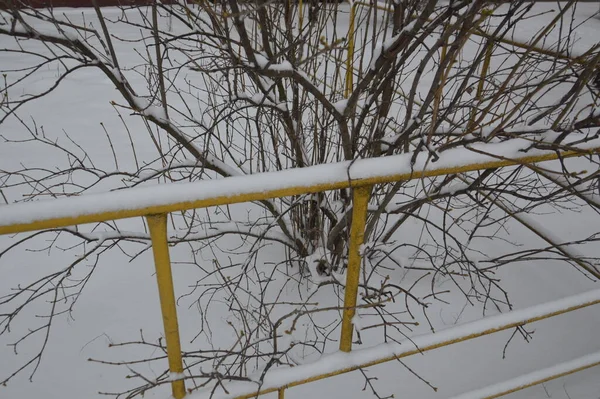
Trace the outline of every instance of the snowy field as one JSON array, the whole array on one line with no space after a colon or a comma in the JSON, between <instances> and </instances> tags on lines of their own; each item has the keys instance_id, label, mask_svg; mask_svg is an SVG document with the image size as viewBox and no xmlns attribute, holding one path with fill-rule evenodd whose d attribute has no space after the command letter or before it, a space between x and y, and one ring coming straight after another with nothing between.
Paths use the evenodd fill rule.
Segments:
<instances>
[{"instance_id":1,"label":"snowy field","mask_svg":"<svg viewBox=\"0 0 600 399\"><path fill-rule=\"evenodd\" d=\"M160 377L166 366L166 355L154 345L163 335L152 255L145 239L134 240L107 247L85 260L72 281L85 284L85 291L70 312L56 316L40 363L32 379L29 378L38 360L0 389L0 398L48 399L105 397L138 385L141 378L152 381ZM0 177L27 168L39 168L39 176L70 160L50 144L55 141L82 157L99 171L118 171L112 176L99 178L92 170L80 170L73 174L87 183L99 180L85 194L102 192L121 186L140 165L159 166L155 138L149 136L143 122L112 103L122 101L111 82L96 70L84 68L65 78L57 90L19 110L19 118L8 118L0 127ZM445 399L600 351L600 305L525 326L532 333L528 340L510 330L403 359L363 370L382 397L433 399ZM236 337L225 296L214 299L209 314L204 314L206 297L194 295L216 264L233 264L244 257L239 248L250 244L234 236L224 236L207 248L184 244L171 249L175 290L177 294L182 349L208 356L228 347ZM24 247L7 250L25 235L0 236L0 299L13 289L79 260L94 244L81 245L75 236L39 235ZM543 259L511 264L498 270L497 277L501 279L516 310L600 288L599 284L563 262ZM12 345L30 330L45 323L37 315L46 313L49 302L40 302L27 309L0 339L0 381L7 377L39 352L45 336L36 334L22 345ZM512 399L600 399L599 366L506 396ZM531 221L565 240L573 241L598 233L598 215L588 207L576 212L550 210L529 215ZM360 371L286 390L286 398L366 398L375 397ZM457 291L443 297L446 303L433 302L427 311L436 332L482 318L482 304L472 305ZM598 12L598 4L580 4L573 15L578 39L572 51L584 51L600 41L600 18L589 18ZM517 28L517 37L525 41L554 16L553 3L536 4L527 25ZM264 265L267 274L281 266L286 254L281 246L266 244L255 261ZM504 226L506 237L525 248L542 245L534 234L516 223ZM3 196L8 203L19 201L39 188L0 179ZM115 42L125 68L136 66L144 49L124 40ZM43 67L23 91L42 89L56 76L56 71ZM55 9L73 21L97 22L94 10ZM24 68L31 60L0 52L2 70ZM119 221L119 230L147 234L142 219ZM135 27L116 24L111 32L122 39L139 37ZM406 270L393 270L389 275L408 285L418 283L417 276ZM422 316L416 316L420 323L405 332L409 337L432 332ZM338 304L329 290L317 291L310 300L324 304ZM144 394L149 398L169 398L171 388L166 383ZM49 142L23 141L29 135L26 126L42 131ZM491 256L502 251L497 241L479 246L479 251ZM365 331L360 349L380 343L380 336ZM316 360L316 354L291 351L299 363ZM409 242L420 232L398 230L396 240ZM15 48L14 40L0 34L0 48ZM145 80L132 72L127 77L132 85L145 86ZM600 256L600 246L581 248L588 256ZM230 212L244 215L249 208L244 204L230 207ZM123 11L109 8L104 10L106 18L118 18ZM450 281L440 280L436 289L441 292L453 286ZM573 169L587 167L584 160L569 160ZM326 323L333 315L316 315L314 323ZM485 308L485 316L499 314L497 308ZM149 358L159 358L153 362L123 363ZM212 209L198 210L198 214L220 213ZM426 294L430 286L417 287L416 291ZM45 52L44 45L37 43L36 51ZM296 289L311 292L310 285ZM9 311L0 304L0 315ZM284 278L274 271L270 278ZM199 270L197 263L205 264L205 270ZM300 332L292 338L303 340ZM335 343L325 351L334 351Z\"/></svg>"}]
</instances>

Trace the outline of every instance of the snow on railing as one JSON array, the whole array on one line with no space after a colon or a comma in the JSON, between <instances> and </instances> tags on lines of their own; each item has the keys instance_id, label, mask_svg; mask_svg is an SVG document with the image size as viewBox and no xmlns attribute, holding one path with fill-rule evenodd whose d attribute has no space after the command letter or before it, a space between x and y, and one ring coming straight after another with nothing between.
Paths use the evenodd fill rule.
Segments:
<instances>
[{"instance_id":1,"label":"snow on railing","mask_svg":"<svg viewBox=\"0 0 600 399\"><path fill-rule=\"evenodd\" d=\"M498 143L477 144L441 152L434 162L428 153L406 154L344 162L251 175L244 175L193 183L171 184L126 189L107 193L0 206L0 235L142 216L146 217L150 232L165 333L170 372L180 376L183 370L176 306L169 255L167 228L167 214L175 211L253 201L353 187L353 199L351 235L348 252L343 319L340 340L340 352L325 357L313 364L269 371L260 382L237 382L227 385L228 391L215 396L225 398L235 397L250 398L263 393L278 391L281 399L286 388L377 364L485 335L577 309L600 302L600 290L497 316L462 325L433 334L418 336L398 344L384 344L371 348L351 352L354 318L361 260L361 248L371 185L517 165L525 165L539 162L600 153L600 138L572 132L561 145L570 150L561 151L554 148L551 140L542 142L547 149L534 148L530 140L514 139ZM180 399L187 395L183 378L171 381L174 398ZM203 391L193 394L197 398L206 397L210 392ZM553 132L547 132L543 137L552 138Z\"/></svg>"},{"instance_id":2,"label":"snow on railing","mask_svg":"<svg viewBox=\"0 0 600 399\"><path fill-rule=\"evenodd\" d=\"M212 206L261 200L351 187L355 187L508 166L531 163L600 152L600 139L596 138L579 144L570 151L543 150L531 147L531 140L515 139L499 143L475 144L465 148L452 149L440 153L437 161L433 162L427 153L420 153L412 163L413 154L405 154L320 165L304 168L291 169L275 172L229 177L220 179L187 183L178 183L132 188L106 193L85 195L74 197L14 204L0 207L0 234L6 234L149 215ZM587 139L586 135L573 133L563 145L568 147L569 143Z\"/></svg>"},{"instance_id":3,"label":"snow on railing","mask_svg":"<svg viewBox=\"0 0 600 399\"><path fill-rule=\"evenodd\" d=\"M596 352L576 359L558 364L554 366L532 372L500 383L491 385L483 388L456 396L450 399L493 399L554 379L600 365L600 352Z\"/></svg>"},{"instance_id":4,"label":"snow on railing","mask_svg":"<svg viewBox=\"0 0 600 399\"><path fill-rule=\"evenodd\" d=\"M188 399L204 399L254 398L257 394L263 394L307 383L420 353L516 327L600 303L600 289L590 291L530 307L488 317L429 334L415 336L400 342L377 345L371 348L356 350L347 353L339 352L324 356L315 362L292 367L274 369L265 374L262 381L258 380L262 373L256 373L256 382L234 382L224 385L228 392L203 389L190 395ZM461 399L485 398L515 384L523 386L539 379L557 375L565 375L570 370L576 371L584 366L590 367L600 361L600 357L598 353L594 356L583 358L521 377L521 379L491 387L487 390L478 391ZM477 392L483 393L478 396Z\"/></svg>"}]
</instances>

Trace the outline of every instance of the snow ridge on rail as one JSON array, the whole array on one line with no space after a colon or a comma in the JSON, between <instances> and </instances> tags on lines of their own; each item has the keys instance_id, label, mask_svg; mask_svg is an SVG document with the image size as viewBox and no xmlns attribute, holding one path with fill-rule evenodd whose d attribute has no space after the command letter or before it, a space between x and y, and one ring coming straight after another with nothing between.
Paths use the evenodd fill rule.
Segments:
<instances>
[{"instance_id":1,"label":"snow ridge on rail","mask_svg":"<svg viewBox=\"0 0 600 399\"><path fill-rule=\"evenodd\" d=\"M336 189L353 185L380 183L403 179L421 178L429 172L441 171L437 174L454 173L491 167L500 167L493 163L517 164L530 161L538 155L556 159L556 151L531 148L532 142L524 139L514 139L499 143L474 144L467 148L452 149L440 153L438 161L432 162L428 153L420 153L413 162L414 154L405 154L320 165L259 174L238 176L188 183L174 183L152 186L131 188L105 193L0 206L0 234L108 220L100 214L113 213L109 219L116 219L199 207L197 203L204 201L201 206L251 201L279 196ZM574 133L569 136L570 141L579 143L572 150L586 152L600 152L600 139ZM34 223L47 220L46 225L32 226L14 229L10 226ZM52 223L60 218L65 219L60 226ZM281 191L296 189L295 193Z\"/></svg>"},{"instance_id":2,"label":"snow ridge on rail","mask_svg":"<svg viewBox=\"0 0 600 399\"><path fill-rule=\"evenodd\" d=\"M563 362L554 366L535 371L503 382L495 384L473 391L456 396L450 399L472 399L493 398L517 391L546 381L576 372L588 368L600 365L600 352L596 352L569 361Z\"/></svg>"},{"instance_id":3,"label":"snow ridge on rail","mask_svg":"<svg viewBox=\"0 0 600 399\"><path fill-rule=\"evenodd\" d=\"M532 322L587 306L600 303L600 288L591 291L538 305L485 318L453 327L431 334L419 335L397 343L380 344L370 348L357 350L347 353L339 352L325 356L313 363L309 363L294 367L274 369L266 373L261 384L259 380L262 373L255 373L256 382L242 382L238 381L224 384L228 392L218 391L214 392L208 388L200 390L186 397L190 399L201 399L205 398L220 399L225 399L254 394L257 390L264 391L272 391L290 386L300 385L308 380L315 380L324 375L334 375L379 363L382 360L408 356L454 343L463 341ZM586 363L591 360L586 358Z\"/></svg>"}]
</instances>

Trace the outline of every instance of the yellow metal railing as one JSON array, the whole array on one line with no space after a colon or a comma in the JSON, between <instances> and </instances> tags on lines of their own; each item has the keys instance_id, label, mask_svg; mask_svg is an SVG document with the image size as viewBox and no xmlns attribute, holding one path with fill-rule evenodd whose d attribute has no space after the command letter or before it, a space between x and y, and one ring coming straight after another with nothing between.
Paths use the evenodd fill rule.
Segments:
<instances>
[{"instance_id":1,"label":"yellow metal railing","mask_svg":"<svg viewBox=\"0 0 600 399\"><path fill-rule=\"evenodd\" d=\"M553 302L482 319L468 324L468 328L462 325L435 333L416 337L411 337L404 342L397 344L386 352L394 352L377 358L357 362L349 353L339 367L333 367L326 366L322 371L317 363L298 366L295 369L302 378L293 378L296 373L289 376L280 376L276 377L277 383L272 386L264 386L260 390L252 389L247 389L245 393L233 395L223 395L223 397L234 397L238 399L249 399L262 395L309 383L395 360L484 336L556 316L600 303L600 289ZM567 370L561 369L554 375L532 380L525 384L521 384L516 387L510 384L506 384L497 392L491 395L483 395L478 399L491 399L550 380L556 378L599 365L600 361L583 363L579 361ZM363 349L356 351L362 356L371 349ZM368 354L358 358L369 358Z\"/></svg>"},{"instance_id":2,"label":"yellow metal railing","mask_svg":"<svg viewBox=\"0 0 600 399\"><path fill-rule=\"evenodd\" d=\"M148 215L146 218L150 232L158 286L163 323L167 347L167 352L169 369L172 374L180 375L184 372L182 361L179 330L177 316L176 305L168 245L167 226L167 214L162 214ZM177 379L172 382L172 391L174 398L179 399L184 397L186 393L184 379Z\"/></svg>"},{"instance_id":3,"label":"yellow metal railing","mask_svg":"<svg viewBox=\"0 0 600 399\"><path fill-rule=\"evenodd\" d=\"M570 151L549 151L533 150L510 159L492 153L494 146L481 147L469 156L473 163L463 164L464 150L447 150L437 163L417 162L418 169L411 170L409 154L310 167L263 174L192 183L128 189L123 191L32 203L16 204L0 207L0 235L142 216L146 218L150 230L168 355L169 368L172 374L172 389L174 398L181 399L186 395L184 380L177 378L183 371L175 298L167 240L166 215L171 212L220 205L245 202L353 187L353 208L346 287L340 344L340 352L351 352L353 331L352 319L355 311L359 281L361 258L359 250L363 240L368 203L373 185L436 176L539 162L600 153L600 146ZM459 342L518 326L595 304L600 303L600 293L597 297L573 306L541 312L535 317L515 320L471 333L440 340L416 348L355 365L301 379L242 395L238 398L250 398L263 393L277 392L280 399L284 397L284 389ZM153 204L139 203L139 198L152 198ZM50 203L57 205L50 211L39 204ZM270 181L277 181L277 187L268 188ZM103 204L101 211L93 207L98 204ZM334 171L328 175L325 170Z\"/></svg>"},{"instance_id":4,"label":"yellow metal railing","mask_svg":"<svg viewBox=\"0 0 600 399\"><path fill-rule=\"evenodd\" d=\"M468 32L469 35L479 36L492 42L486 46L486 52L477 91L477 98L480 99L481 95L490 63L493 48L495 43L500 43L522 49L529 53L539 54L576 64L585 65L586 59L592 52L588 51L582 56L571 56L562 52L537 46L538 42L552 26L548 26L532 43L525 43L503 37L494 36L484 30L480 26L487 17L492 15L492 11L485 9L481 17ZM356 25L356 16L358 7L375 8L390 13L395 11L387 5L375 3L368 3L360 1L355 1L351 3L349 14L349 25L347 35L347 39L346 72L345 76L344 97L347 98L351 95L354 84L354 74L356 70L354 66L355 39ZM598 45L589 50L598 49ZM443 47L444 52L446 48L446 42Z\"/></svg>"},{"instance_id":5,"label":"yellow metal railing","mask_svg":"<svg viewBox=\"0 0 600 399\"><path fill-rule=\"evenodd\" d=\"M366 185L354 189L353 198L352 221L350 235L350 243L349 247L347 272L343 315L339 349L344 352L350 352L352 347L353 325L352 319L355 315L356 304L357 300L361 261L360 248L363 243L364 237L368 205L372 186Z\"/></svg>"},{"instance_id":6,"label":"yellow metal railing","mask_svg":"<svg viewBox=\"0 0 600 399\"><path fill-rule=\"evenodd\" d=\"M340 351L348 354L352 349L353 326L352 319L355 313L361 264L360 246L363 242L368 204L373 185L437 176L540 162L600 152L600 146L582 150L566 151L538 151L533 154L524 153L511 159L487 154L479 150L473 162L468 164L441 162L433 166L426 164L416 171L406 167L411 157L393 156L378 159L327 165L345 172L315 183L313 177L320 174L322 166L277 172L278 181L287 182L275 188L265 187L265 180L256 175L244 176L246 184L234 191L219 188L219 182L240 178L226 178L218 181L202 182L170 186L176 190L182 187L195 187L194 193L185 192L185 200L168 194L163 201L159 198L151 205L137 205L135 199L152 197L155 193L162 194L164 186L130 189L123 192L55 200L66 211L38 212L36 203L18 204L0 207L0 235L135 217L145 217L150 230L167 350L173 396L180 399L186 395L185 387L175 297L167 238L167 215L171 212L221 205L254 201L353 187L353 209L340 344ZM485 323L480 323L482 327L468 333L447 336L435 334L439 339L424 340L423 345L365 362L282 383L276 386L241 394L237 398L248 398L277 391L279 399L283 399L285 389L460 342L508 329L600 303L600 293L580 303L539 312L535 317L509 318L507 322L485 328ZM345 97L349 97L353 88L353 66L356 6L373 6L362 2L355 2L351 8L345 89ZM577 58L571 59L559 53L506 39L493 37L477 27L471 33L489 39L558 58L566 58L574 62L582 62ZM482 398L494 398L539 383L600 364L596 362L574 367L529 383L525 386L507 387L506 391ZM488 45L477 93L480 97L490 60L492 45ZM366 173L374 163L389 165L378 174ZM97 211L91 204L119 204ZM300 0L300 26L302 26L302 0ZM456 159L460 159L464 154L456 152ZM350 167L358 173L346 173ZM454 150L450 150L447 158L451 159ZM86 201L93 196L97 201Z\"/></svg>"},{"instance_id":7,"label":"yellow metal railing","mask_svg":"<svg viewBox=\"0 0 600 399\"><path fill-rule=\"evenodd\" d=\"M185 201L169 200L150 206L137 207L134 200L130 206L96 212L74 198L68 200L71 204L64 216L55 216L55 212L35 218L25 217L6 224L0 223L0 234L7 234L134 217L146 217L151 236L167 350L168 360L172 380L172 391L175 399L182 399L186 394L184 380L175 378L183 374L183 368L174 291L167 239L166 220L170 212L221 205L262 200L346 188L354 188L351 233L349 248L344 307L339 348L341 352L350 352L352 348L353 326L352 320L355 314L361 264L360 247L363 242L370 193L373 185L427 177L539 162L581 155L581 151L568 151L560 153L551 152L508 159L501 157L488 157L484 161L415 171L374 175L352 179L345 176L324 183L294 184L284 188L266 189L259 184L249 190L239 192L202 196ZM525 324L598 303L599 299L580 305L546 314L530 320L510 323L474 334L470 334L358 365L290 382L274 388L268 388L237 396L239 398L251 398L261 394L277 392L279 399L283 399L285 389L422 352ZM348 99L353 89L353 77L355 70L353 66L356 10L358 6L375 7L391 12L389 8L362 2L354 2L350 8L344 97ZM558 58L566 58L577 63L579 59L571 59L559 53L506 39L491 37L478 27L470 33L498 42L511 45ZM476 98L481 98L483 86L490 62L493 47L490 43L487 47ZM25 207L20 214L35 214L33 203L0 208L0 214ZM589 365L558 374L537 383L593 366ZM299 27L303 26L303 5L299 2ZM144 188L145 193L134 190L134 198L144 197L151 194ZM198 192L214 192L214 187L198 187ZM522 386L487 398L497 397L526 387ZM396 158L401 166L406 159L399 157L387 157L383 162ZM286 172L291 175L283 181L294 182L294 173ZM73 216L71 209L81 209L80 214ZM305 167L308 176L318 174ZM105 198L98 203L111 203L111 198ZM591 148L588 153L599 152L599 148ZM470 119L470 126L474 123L475 116L474 112ZM112 201L121 202L122 198L115 197Z\"/></svg>"}]
</instances>

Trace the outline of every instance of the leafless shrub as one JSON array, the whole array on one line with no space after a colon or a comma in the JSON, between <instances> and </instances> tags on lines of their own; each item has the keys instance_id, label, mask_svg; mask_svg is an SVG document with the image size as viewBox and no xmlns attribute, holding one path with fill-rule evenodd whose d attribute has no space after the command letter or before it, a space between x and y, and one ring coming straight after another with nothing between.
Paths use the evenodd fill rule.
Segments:
<instances>
[{"instance_id":1,"label":"leafless shrub","mask_svg":"<svg viewBox=\"0 0 600 399\"><path fill-rule=\"evenodd\" d=\"M372 6L355 3L355 28L349 30L351 7L348 3L245 1L228 0L167 5L158 3L106 18L98 7L95 21L76 22L51 10L32 9L14 1L3 0L5 11L0 12L0 34L14 38L13 46L2 50L3 56L22 56L28 65L5 71L0 94L0 122L17 121L29 136L3 139L45 146L64 154L66 167L38 169L29 166L0 172L1 191L13 202L12 193L25 194L25 200L83 194L101 184L116 189L150 183L210 179L402 153L425 154L432 163L447 149L519 139L529 142L524 151L571 148L564 144L575 133L584 133L583 140L592 140L600 131L598 80L600 44L574 55L571 48L577 26L570 23L577 1L565 2L549 24L522 47L509 42L515 25L531 17L532 2L514 1L502 8L491 1L388 1ZM366 323L360 334L386 340L398 340L429 319L426 312L431 303L443 301L448 285L437 284L446 279L470 301L503 310L511 307L508 294L494 274L503 264L548 259L566 262L590 278L599 279L598 259L577 254L573 249L597 242L597 234L572 242L565 237L553 238L527 218L528 213L558 210L599 209L597 157L588 155L589 170L582 174L563 163L559 172L531 164L378 186L373 189L367 226L360 308ZM236 337L228 349L191 344L185 353L186 375L195 389L248 378L248 373L298 361L299 353L311 357L336 341L352 204L349 190L338 191L261 201L244 211L227 207L205 213L199 210L172 215L172 245L186 246L199 270L198 281L189 293L204 316L198 336L211 338L210 313L217 302L226 300L237 322L230 327ZM136 168L121 169L109 133L105 132L114 156L114 172L97 168L88 152L52 139L22 112L28 104L55 91L66 78L87 67L100 71L121 94L113 105L128 132ZM94 270L78 271L81 261L93 257L96 268L106 251L141 244L132 257L147 249L147 233L125 233L116 222L103 223L89 231L70 227L16 238L0 255L25 248L34 236L74 237L83 250L72 264L1 297L0 335L6 332L30 302L51 298L46 320L14 345L44 335L40 352L0 382L7 383L18 371L36 371L55 315L72 309ZM141 119L159 154L155 159L138 159L138 132L129 132L130 113ZM521 249L505 231L509 223L521 224L540 238L541 247ZM220 236L239 235L239 244L227 263L217 254L212 265L202 264L200 253L219 252ZM121 394L130 398L169 381L167 370L156 381L140 376L140 386ZM273 244L286 250L279 263L265 266L261 248ZM45 89L31 91L29 83L48 68L57 74ZM496 256L479 252L478 241L502 242L503 253ZM140 345L164 349L163 343L142 338L121 345ZM126 25L140 34L134 38L119 36L113 29ZM132 65L122 49L128 46L136 50L138 62ZM123 361L118 365L164 360L164 352L150 359Z\"/></svg>"}]
</instances>

